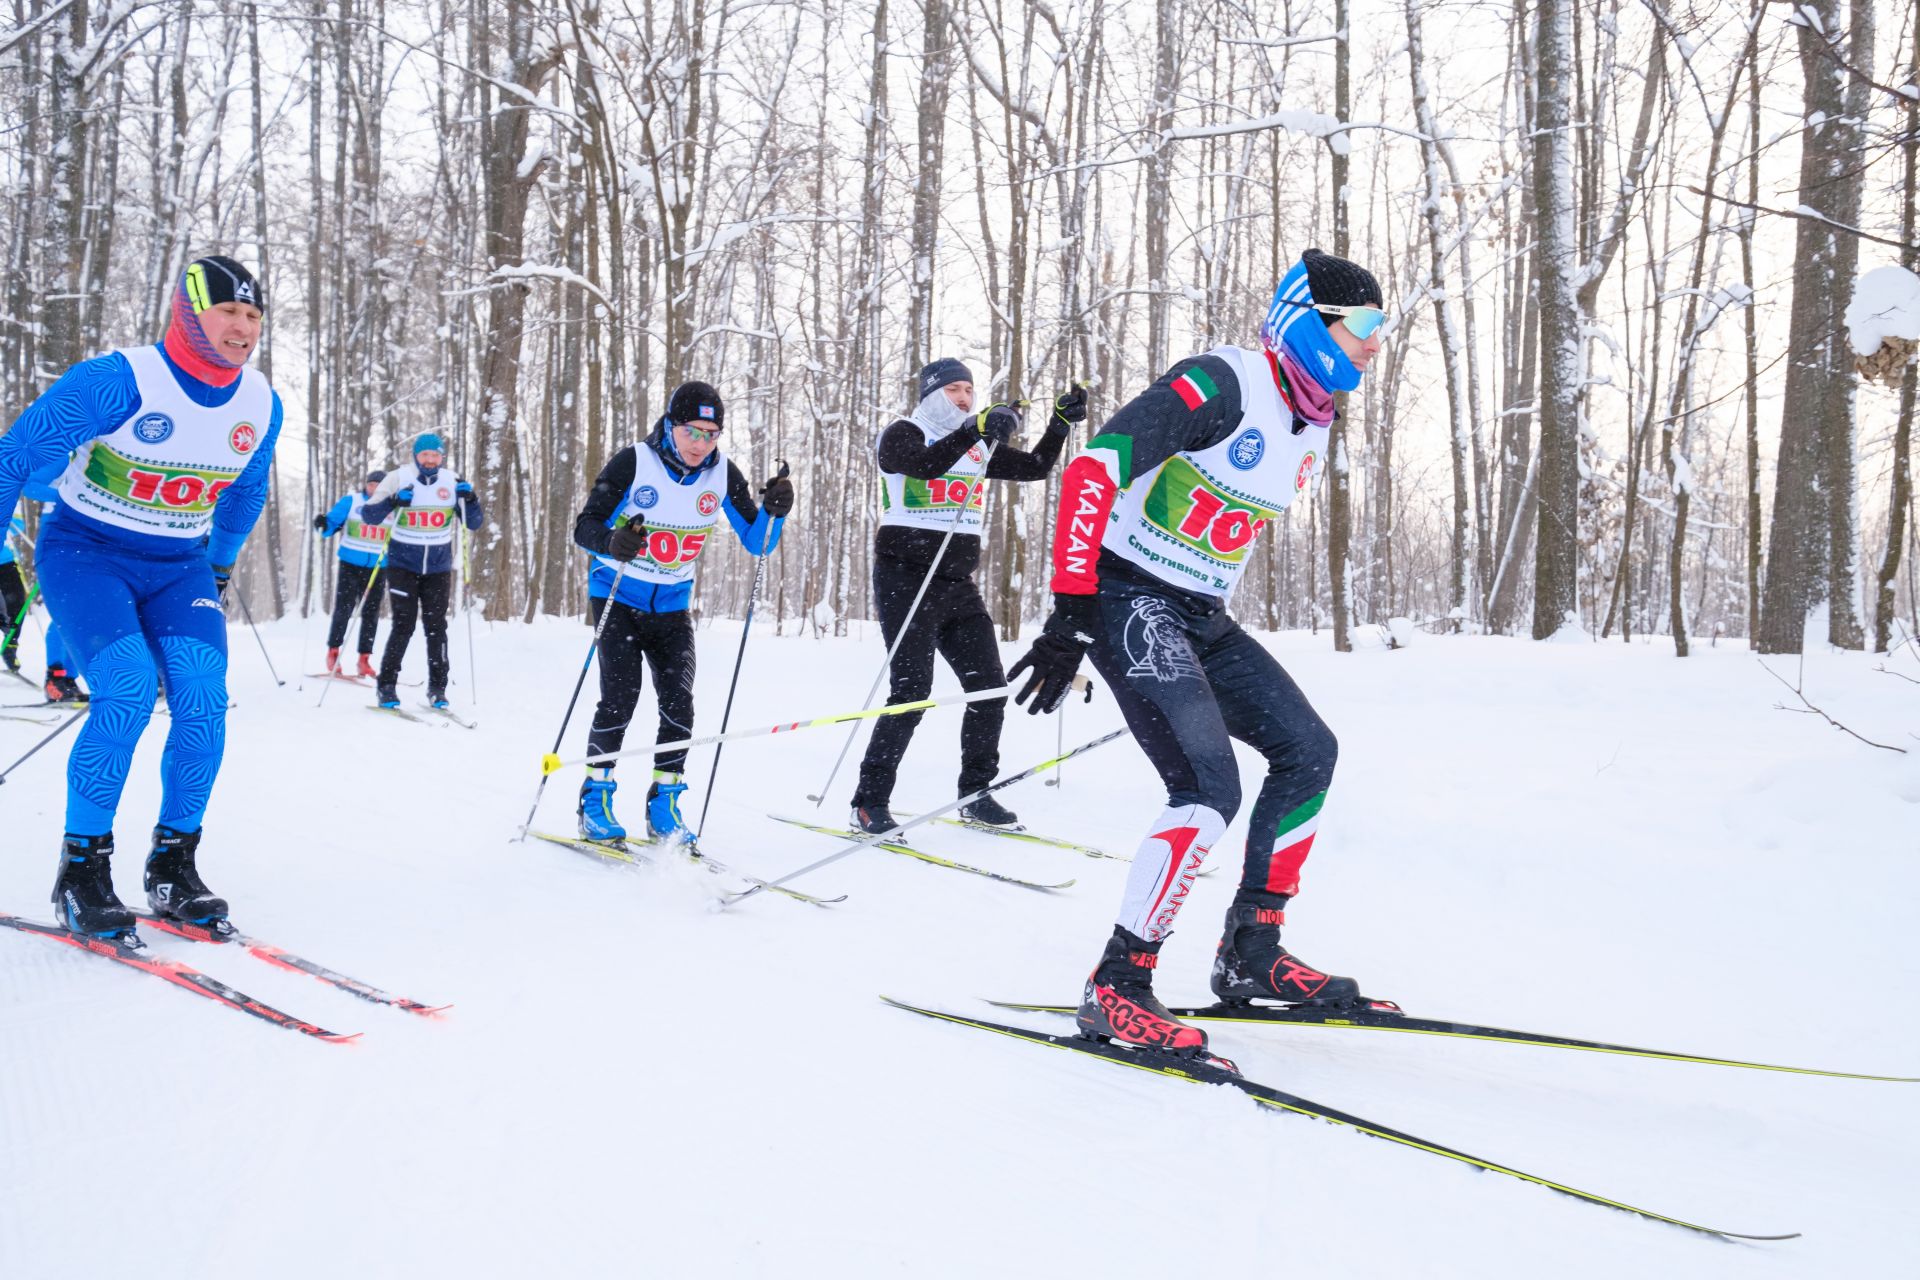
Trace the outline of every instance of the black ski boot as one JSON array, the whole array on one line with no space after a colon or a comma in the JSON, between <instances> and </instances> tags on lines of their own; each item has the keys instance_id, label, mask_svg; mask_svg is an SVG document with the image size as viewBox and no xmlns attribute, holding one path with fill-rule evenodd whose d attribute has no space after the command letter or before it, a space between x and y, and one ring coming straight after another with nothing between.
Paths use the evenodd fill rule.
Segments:
<instances>
[{"instance_id":1,"label":"black ski boot","mask_svg":"<svg viewBox=\"0 0 1920 1280\"><path fill-rule=\"evenodd\" d=\"M69 834L64 837L60 870L51 895L56 922L74 933L117 941L135 947L142 945L135 930L136 917L118 898L112 884L110 861L115 846L110 833L95 838Z\"/></svg>"},{"instance_id":2,"label":"black ski boot","mask_svg":"<svg viewBox=\"0 0 1920 1280\"><path fill-rule=\"evenodd\" d=\"M854 830L868 834L881 834L893 830L898 824L886 803L862 804L856 802L851 811L848 825Z\"/></svg>"},{"instance_id":3,"label":"black ski boot","mask_svg":"<svg viewBox=\"0 0 1920 1280\"><path fill-rule=\"evenodd\" d=\"M228 903L212 892L200 878L195 865L195 855L202 831L181 832L161 824L154 829L152 850L146 861L145 886L150 908L155 915L224 932L227 927Z\"/></svg>"},{"instance_id":4,"label":"black ski boot","mask_svg":"<svg viewBox=\"0 0 1920 1280\"><path fill-rule=\"evenodd\" d=\"M377 706L382 709L398 710L401 704L397 690L397 683L383 683L378 683L376 691Z\"/></svg>"},{"instance_id":5,"label":"black ski boot","mask_svg":"<svg viewBox=\"0 0 1920 1280\"><path fill-rule=\"evenodd\" d=\"M83 703L88 701L88 696L76 679L64 666L49 666L43 690L49 703Z\"/></svg>"},{"instance_id":6,"label":"black ski boot","mask_svg":"<svg viewBox=\"0 0 1920 1280\"><path fill-rule=\"evenodd\" d=\"M1117 924L1098 964L1086 982L1076 1021L1084 1035L1131 1045L1204 1055L1208 1041L1205 1032L1177 1021L1153 992L1151 983L1161 943L1147 943Z\"/></svg>"},{"instance_id":7,"label":"black ski boot","mask_svg":"<svg viewBox=\"0 0 1920 1280\"><path fill-rule=\"evenodd\" d=\"M1229 909L1211 975L1211 989L1224 1004L1242 1004L1258 998L1295 1004L1336 1005L1355 1003L1362 999L1355 979L1328 975L1305 964L1280 944L1280 932L1288 896L1240 889Z\"/></svg>"},{"instance_id":8,"label":"black ski boot","mask_svg":"<svg viewBox=\"0 0 1920 1280\"><path fill-rule=\"evenodd\" d=\"M1022 830L1016 814L1009 810L991 795L986 795L960 808L959 815L965 821L984 826L1010 830Z\"/></svg>"}]
</instances>

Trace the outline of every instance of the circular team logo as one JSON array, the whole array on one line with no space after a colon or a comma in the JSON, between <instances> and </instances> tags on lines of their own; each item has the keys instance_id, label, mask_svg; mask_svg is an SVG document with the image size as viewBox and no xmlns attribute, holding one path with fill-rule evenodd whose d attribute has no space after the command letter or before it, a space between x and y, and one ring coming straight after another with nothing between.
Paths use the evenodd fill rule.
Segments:
<instances>
[{"instance_id":1,"label":"circular team logo","mask_svg":"<svg viewBox=\"0 0 1920 1280\"><path fill-rule=\"evenodd\" d=\"M1259 429L1249 429L1229 446L1228 459L1235 468L1245 471L1254 468L1260 461L1264 453L1264 439Z\"/></svg>"},{"instance_id":2,"label":"circular team logo","mask_svg":"<svg viewBox=\"0 0 1920 1280\"><path fill-rule=\"evenodd\" d=\"M174 432L174 422L167 414L155 412L144 415L134 423L132 430L137 439L148 444L158 444L168 439Z\"/></svg>"},{"instance_id":3,"label":"circular team logo","mask_svg":"<svg viewBox=\"0 0 1920 1280\"><path fill-rule=\"evenodd\" d=\"M1312 478L1316 461L1316 454L1310 451L1302 458L1296 477L1296 491L1305 490Z\"/></svg>"},{"instance_id":4,"label":"circular team logo","mask_svg":"<svg viewBox=\"0 0 1920 1280\"><path fill-rule=\"evenodd\" d=\"M981 445L976 443L969 448L967 456L970 461L978 463L984 460L985 454Z\"/></svg>"},{"instance_id":5,"label":"circular team logo","mask_svg":"<svg viewBox=\"0 0 1920 1280\"><path fill-rule=\"evenodd\" d=\"M709 490L700 494L697 505L699 512L703 515L711 515L715 513L719 505L719 498L717 494Z\"/></svg>"},{"instance_id":6,"label":"circular team logo","mask_svg":"<svg viewBox=\"0 0 1920 1280\"><path fill-rule=\"evenodd\" d=\"M659 496L657 490L651 485L640 487L635 493L633 499L636 506L644 509L653 507L657 504Z\"/></svg>"},{"instance_id":7,"label":"circular team logo","mask_svg":"<svg viewBox=\"0 0 1920 1280\"><path fill-rule=\"evenodd\" d=\"M234 427L229 438L230 446L234 452L244 455L252 452L257 442L257 429L250 423L242 422Z\"/></svg>"},{"instance_id":8,"label":"circular team logo","mask_svg":"<svg viewBox=\"0 0 1920 1280\"><path fill-rule=\"evenodd\" d=\"M442 486L436 489L436 496L441 499L445 500L451 497L451 491L448 487Z\"/></svg>"}]
</instances>

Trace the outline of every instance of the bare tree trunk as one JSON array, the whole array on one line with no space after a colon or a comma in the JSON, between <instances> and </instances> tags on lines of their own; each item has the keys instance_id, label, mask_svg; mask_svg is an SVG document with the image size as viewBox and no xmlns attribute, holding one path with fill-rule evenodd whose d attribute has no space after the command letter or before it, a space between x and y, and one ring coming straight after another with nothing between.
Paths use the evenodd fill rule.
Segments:
<instances>
[{"instance_id":1,"label":"bare tree trunk","mask_svg":"<svg viewBox=\"0 0 1920 1280\"><path fill-rule=\"evenodd\" d=\"M1350 628L1352 619L1351 578L1352 494L1346 408L1349 396L1343 394L1327 443L1328 564L1332 606L1333 647L1339 652L1351 652ZM1348 197L1350 162L1345 136L1338 136L1329 148L1334 254L1344 258L1351 254ZM1344 122L1351 114L1350 62L1348 32L1350 0L1335 0L1334 27L1339 34L1335 41L1335 118Z\"/></svg>"},{"instance_id":2,"label":"bare tree trunk","mask_svg":"<svg viewBox=\"0 0 1920 1280\"><path fill-rule=\"evenodd\" d=\"M1171 307L1169 238L1172 141L1169 136L1179 79L1178 43L1182 37L1178 0L1155 0L1155 63L1147 131L1152 153L1145 166L1145 249L1149 296L1146 364L1157 375L1169 362Z\"/></svg>"},{"instance_id":3,"label":"bare tree trunk","mask_svg":"<svg viewBox=\"0 0 1920 1280\"><path fill-rule=\"evenodd\" d=\"M1577 245L1574 218L1574 146L1569 91L1573 79L1572 0L1540 0L1537 48L1539 91L1533 145L1533 184L1538 220L1539 308L1541 317L1540 446L1533 638L1548 639L1577 617L1578 549L1578 438L1582 359L1574 276Z\"/></svg>"},{"instance_id":4,"label":"bare tree trunk","mask_svg":"<svg viewBox=\"0 0 1920 1280\"><path fill-rule=\"evenodd\" d=\"M1920 380L1920 365L1910 358L1903 372L1893 451L1888 533L1885 551L1878 571L1873 644L1875 652L1887 653L1896 609L1896 589L1902 551L1906 536L1906 517L1912 501L1911 458L1917 384ZM1902 264L1910 271L1920 270L1920 239L1916 216L1916 188L1920 183L1920 100L1909 97L1905 117L1904 173L1902 191ZM1920 23L1910 23L1912 39L1907 83L1920 82Z\"/></svg>"},{"instance_id":5,"label":"bare tree trunk","mask_svg":"<svg viewBox=\"0 0 1920 1280\"><path fill-rule=\"evenodd\" d=\"M915 182L910 245L911 262L905 371L915 370L933 358L932 329L946 122L952 55L948 10L945 0L922 0L924 21L923 58L918 108Z\"/></svg>"}]
</instances>

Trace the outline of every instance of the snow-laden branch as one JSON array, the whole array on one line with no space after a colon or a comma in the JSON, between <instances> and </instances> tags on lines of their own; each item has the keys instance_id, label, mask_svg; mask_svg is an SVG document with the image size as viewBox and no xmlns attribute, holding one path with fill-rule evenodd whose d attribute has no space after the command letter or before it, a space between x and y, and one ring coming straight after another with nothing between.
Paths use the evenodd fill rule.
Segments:
<instances>
[{"instance_id":1,"label":"snow-laden branch","mask_svg":"<svg viewBox=\"0 0 1920 1280\"><path fill-rule=\"evenodd\" d=\"M579 287L590 293L617 316L619 311L594 281L567 268L540 264L501 265L490 272L485 283L472 288L442 291L445 297L467 296L484 293L506 284L541 279Z\"/></svg>"},{"instance_id":2,"label":"snow-laden branch","mask_svg":"<svg viewBox=\"0 0 1920 1280\"><path fill-rule=\"evenodd\" d=\"M1801 205L1792 210L1780 210L1742 201L1695 187L1686 188L1690 193L1737 207L1767 214L1819 222L1857 238L1899 249L1907 250L1917 247L1906 242L1880 236L1835 220L1808 206Z\"/></svg>"}]
</instances>

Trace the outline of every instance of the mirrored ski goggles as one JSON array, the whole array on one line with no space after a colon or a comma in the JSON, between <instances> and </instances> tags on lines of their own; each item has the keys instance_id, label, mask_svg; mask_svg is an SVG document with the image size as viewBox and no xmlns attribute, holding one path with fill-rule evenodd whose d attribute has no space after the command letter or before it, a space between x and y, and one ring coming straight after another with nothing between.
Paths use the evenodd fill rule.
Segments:
<instances>
[{"instance_id":1,"label":"mirrored ski goggles","mask_svg":"<svg viewBox=\"0 0 1920 1280\"><path fill-rule=\"evenodd\" d=\"M698 426L692 423L682 422L674 425L686 431L696 442L711 442L717 439L722 431L722 427L716 426L710 428Z\"/></svg>"},{"instance_id":2,"label":"mirrored ski goggles","mask_svg":"<svg viewBox=\"0 0 1920 1280\"><path fill-rule=\"evenodd\" d=\"M1385 322L1386 314L1381 308L1369 306L1345 306L1316 304L1315 309L1325 314L1339 316L1356 339L1364 341L1374 334Z\"/></svg>"}]
</instances>

